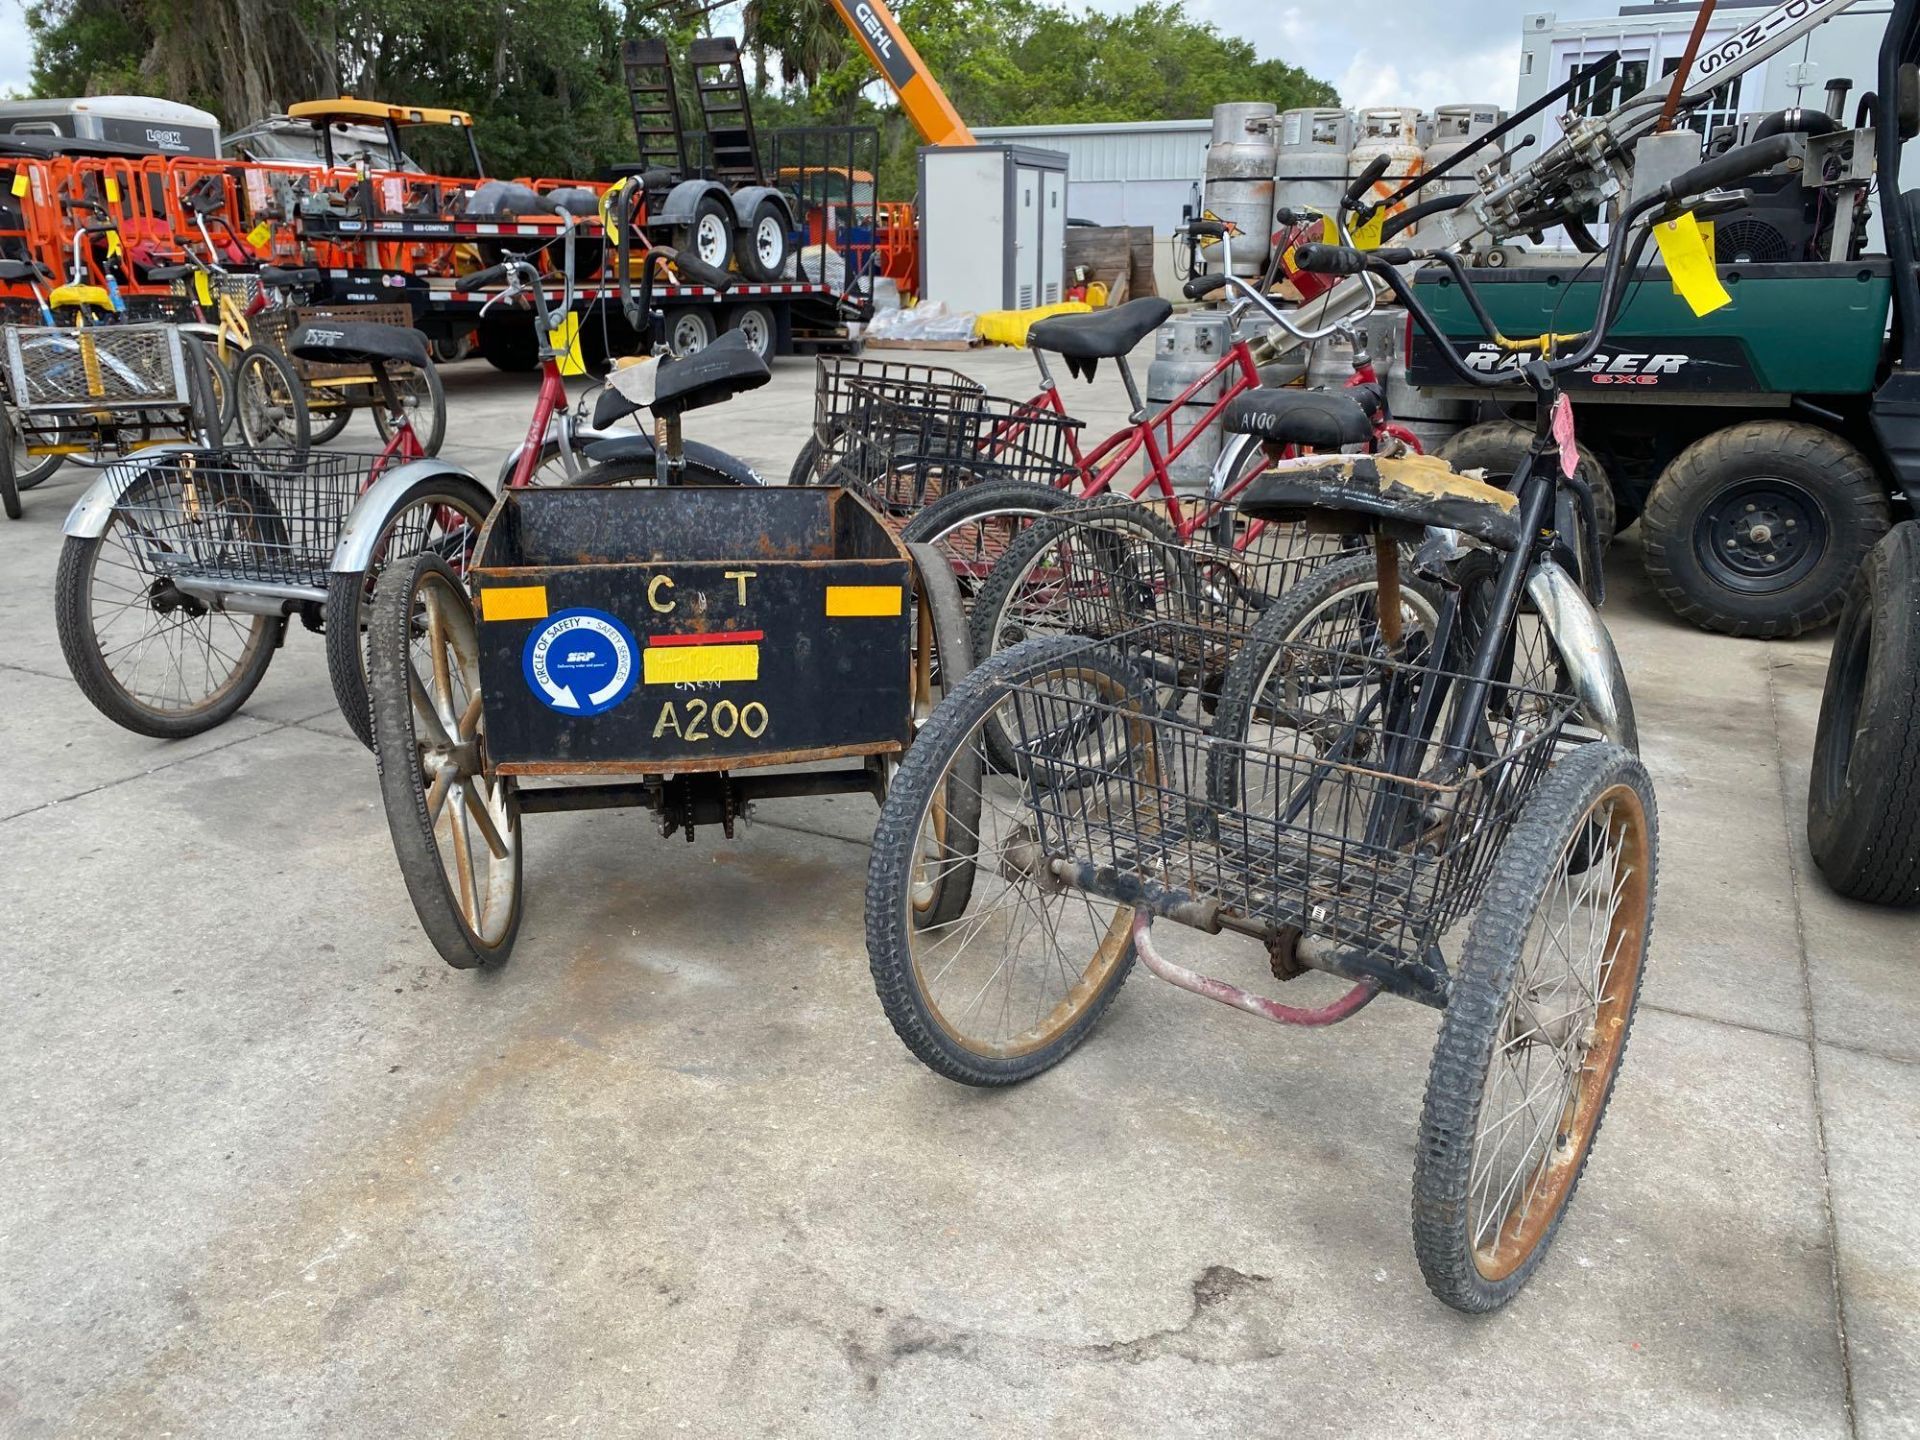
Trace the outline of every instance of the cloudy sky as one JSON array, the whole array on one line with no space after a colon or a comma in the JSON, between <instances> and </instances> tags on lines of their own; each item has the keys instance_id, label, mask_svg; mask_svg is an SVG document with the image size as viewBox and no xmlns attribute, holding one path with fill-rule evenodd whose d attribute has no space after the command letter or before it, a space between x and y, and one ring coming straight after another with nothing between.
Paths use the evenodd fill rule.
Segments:
<instances>
[{"instance_id":1,"label":"cloudy sky","mask_svg":"<svg viewBox=\"0 0 1920 1440\"><path fill-rule=\"evenodd\" d=\"M1420 105L1488 101L1511 107L1517 88L1521 15L1547 11L1568 19L1617 15L1624 0L1450 0L1372 0L1365 4L1290 3L1280 0L1185 0L1184 10L1223 31L1252 40L1262 57L1281 59L1335 84L1347 105L1398 103ZM1096 0L1102 10L1129 8L1124 0Z\"/></svg>"},{"instance_id":2,"label":"cloudy sky","mask_svg":"<svg viewBox=\"0 0 1920 1440\"><path fill-rule=\"evenodd\" d=\"M1464 100L1512 104L1516 88L1519 24L1522 13L1552 9L1566 18L1616 14L1621 0L1416 0L1372 0L1366 4L1289 3L1273 0L1184 0L1187 12L1253 41L1263 57L1284 59L1336 84L1348 104L1408 103L1426 106ZM21 0L0 0L0 93L26 85L30 57ZM1131 0L1095 0L1104 9L1124 8Z\"/></svg>"}]
</instances>

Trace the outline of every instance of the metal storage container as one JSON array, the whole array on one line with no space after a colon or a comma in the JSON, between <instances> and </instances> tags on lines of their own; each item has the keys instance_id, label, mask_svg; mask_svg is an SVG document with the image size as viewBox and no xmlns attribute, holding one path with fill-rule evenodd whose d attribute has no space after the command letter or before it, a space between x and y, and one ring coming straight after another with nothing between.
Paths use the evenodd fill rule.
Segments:
<instances>
[{"instance_id":1,"label":"metal storage container","mask_svg":"<svg viewBox=\"0 0 1920 1440\"><path fill-rule=\"evenodd\" d=\"M1281 116L1276 151L1275 207L1333 213L1348 182L1348 162L1354 135L1354 117L1344 109L1304 108L1287 111Z\"/></svg>"},{"instance_id":2,"label":"metal storage container","mask_svg":"<svg viewBox=\"0 0 1920 1440\"><path fill-rule=\"evenodd\" d=\"M1233 273L1250 277L1264 273L1269 256L1275 187L1276 155L1275 135L1277 106L1264 102L1233 102L1214 107L1212 137L1206 158L1204 208L1217 218L1233 225L1241 232L1233 237Z\"/></svg>"}]
</instances>

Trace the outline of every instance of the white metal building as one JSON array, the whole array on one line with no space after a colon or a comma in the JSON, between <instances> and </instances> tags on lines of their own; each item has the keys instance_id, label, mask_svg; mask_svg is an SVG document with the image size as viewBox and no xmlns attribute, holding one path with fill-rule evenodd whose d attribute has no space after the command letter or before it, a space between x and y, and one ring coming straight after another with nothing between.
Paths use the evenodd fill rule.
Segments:
<instances>
[{"instance_id":1,"label":"white metal building","mask_svg":"<svg viewBox=\"0 0 1920 1440\"><path fill-rule=\"evenodd\" d=\"M1621 54L1619 100L1676 71L1699 8L1697 0L1649 0L1622 5L1616 17L1560 20L1553 11L1527 13L1521 20L1522 49L1518 101L1522 108L1568 78L1576 69L1617 49ZM1849 121L1860 94L1877 88L1877 53L1891 7L1883 0L1871 0L1842 13L1813 30L1799 44L1738 77L1693 124L1705 133L1740 116L1799 106L1823 108L1828 81L1839 77L1853 81L1847 112ZM1774 7L1778 0L1722 0L1707 30L1707 44L1715 43ZM1559 137L1558 113L1566 107L1555 105L1531 124L1541 148Z\"/></svg>"},{"instance_id":2,"label":"white metal building","mask_svg":"<svg viewBox=\"0 0 1920 1440\"><path fill-rule=\"evenodd\" d=\"M1108 226L1151 226L1157 235L1169 235L1180 222L1182 207L1197 199L1212 127L1209 119L976 128L973 133L981 143L1009 142L1067 154L1069 162L1069 204L1074 218Z\"/></svg>"}]
</instances>

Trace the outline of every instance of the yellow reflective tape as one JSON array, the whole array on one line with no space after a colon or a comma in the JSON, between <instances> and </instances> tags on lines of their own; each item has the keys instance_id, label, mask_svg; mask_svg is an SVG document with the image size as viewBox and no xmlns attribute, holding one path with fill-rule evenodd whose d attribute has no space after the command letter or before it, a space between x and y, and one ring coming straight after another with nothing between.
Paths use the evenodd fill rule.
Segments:
<instances>
[{"instance_id":1,"label":"yellow reflective tape","mask_svg":"<svg viewBox=\"0 0 1920 1440\"><path fill-rule=\"evenodd\" d=\"M120 193L116 178L107 175L104 179L104 185L106 200L108 204L118 204L120 200Z\"/></svg>"},{"instance_id":2,"label":"yellow reflective tape","mask_svg":"<svg viewBox=\"0 0 1920 1440\"><path fill-rule=\"evenodd\" d=\"M486 587L481 592L481 608L483 621L542 619L549 615L549 602L544 585L509 587Z\"/></svg>"},{"instance_id":3,"label":"yellow reflective tape","mask_svg":"<svg viewBox=\"0 0 1920 1440\"><path fill-rule=\"evenodd\" d=\"M825 612L828 617L894 617L903 614L903 591L901 586L873 585L828 585L826 593Z\"/></svg>"},{"instance_id":4,"label":"yellow reflective tape","mask_svg":"<svg viewBox=\"0 0 1920 1440\"><path fill-rule=\"evenodd\" d=\"M1696 317L1703 317L1731 303L1731 297L1720 281L1694 215L1690 211L1677 219L1654 227L1656 244L1667 267L1674 289L1689 305Z\"/></svg>"},{"instance_id":5,"label":"yellow reflective tape","mask_svg":"<svg viewBox=\"0 0 1920 1440\"><path fill-rule=\"evenodd\" d=\"M11 194L16 197L25 197L31 189L31 184L28 173L23 170L15 173L11 186Z\"/></svg>"},{"instance_id":6,"label":"yellow reflective tape","mask_svg":"<svg viewBox=\"0 0 1920 1440\"><path fill-rule=\"evenodd\" d=\"M666 685L690 683L756 681L759 677L759 644L718 644L712 645L650 647L643 654L643 678L646 685Z\"/></svg>"}]
</instances>

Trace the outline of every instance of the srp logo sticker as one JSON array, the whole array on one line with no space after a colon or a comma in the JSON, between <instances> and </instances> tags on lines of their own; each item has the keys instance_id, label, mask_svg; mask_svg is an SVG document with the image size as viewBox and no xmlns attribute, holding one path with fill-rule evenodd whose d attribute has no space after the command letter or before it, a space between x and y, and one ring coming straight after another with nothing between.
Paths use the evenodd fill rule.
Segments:
<instances>
[{"instance_id":1,"label":"srp logo sticker","mask_svg":"<svg viewBox=\"0 0 1920 1440\"><path fill-rule=\"evenodd\" d=\"M636 645L632 634L615 616L590 609L572 609L557 613L528 636L523 652L523 672L529 688L542 703L559 713L583 717L593 716L617 706L631 694L639 676L634 661Z\"/></svg>"}]
</instances>

